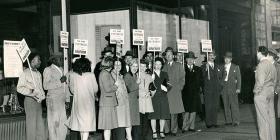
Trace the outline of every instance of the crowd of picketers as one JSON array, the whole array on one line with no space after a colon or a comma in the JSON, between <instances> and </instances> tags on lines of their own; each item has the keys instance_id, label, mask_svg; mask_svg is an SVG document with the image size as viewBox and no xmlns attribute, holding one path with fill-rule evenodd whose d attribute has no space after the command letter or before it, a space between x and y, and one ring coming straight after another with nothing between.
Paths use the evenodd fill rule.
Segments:
<instances>
[{"instance_id":1,"label":"crowd of picketers","mask_svg":"<svg viewBox=\"0 0 280 140\"><path fill-rule=\"evenodd\" d=\"M238 95L241 91L241 78L240 69L238 65L232 63L233 55L231 52L226 52L224 56L224 64L219 64L215 63L216 56L215 51L208 53L208 59L200 66L196 66L196 54L191 51L185 54L176 52L171 47L167 47L165 51L156 55L152 52L146 52L142 58L135 58L131 51L127 51L125 56L120 57L115 55L114 49L106 46L102 52L101 62L97 63L93 71L90 60L84 57L78 57L73 59L72 70L64 76L62 66L61 56L51 56L49 60L49 66L45 68L42 76L38 69L41 63L39 54L32 54L29 56L30 64L30 69L26 68L19 78L17 87L17 91L25 96L24 102L26 117L26 131L28 140L42 140L43 124L41 100L43 99L42 94L46 96L47 111L48 133L49 140L65 140L68 129L80 132L81 140L87 140L90 132L101 130L105 140L144 140L149 131L152 131L151 136L154 139L165 138L166 135L176 136L179 130L178 123L178 116L182 117L181 122L182 126L180 128L183 133L201 131L195 127L195 120L197 115L202 112L206 115L200 118L204 119L207 128L215 128L219 127L217 120L220 98L222 98L225 114L225 125L234 127L238 127L240 123L240 115L239 110ZM257 115L260 140L274 140L276 137L276 123L279 119L275 119L274 100L275 93L279 93L279 80L280 68L277 63L279 54L279 50L269 49L263 46L258 48L257 55L259 62L255 74L256 81L254 89L255 94L254 99ZM65 103L69 102L67 93L71 94L71 113L68 118L66 114Z\"/></svg>"}]
</instances>

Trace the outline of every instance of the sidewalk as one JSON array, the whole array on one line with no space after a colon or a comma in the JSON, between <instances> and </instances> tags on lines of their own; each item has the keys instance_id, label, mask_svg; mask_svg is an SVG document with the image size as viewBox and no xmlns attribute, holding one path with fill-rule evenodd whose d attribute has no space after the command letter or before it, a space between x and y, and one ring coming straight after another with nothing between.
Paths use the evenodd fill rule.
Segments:
<instances>
[{"instance_id":1,"label":"sidewalk","mask_svg":"<svg viewBox=\"0 0 280 140\"><path fill-rule=\"evenodd\" d=\"M168 136L164 139L167 140L259 140L257 133L257 127L256 120L254 112L254 105L250 104L246 104L244 105L240 105L240 110L241 120L240 125L236 127L230 126L225 126L224 123L224 113L222 109L220 109L218 119L218 124L221 126L218 128L213 128L207 129L205 126L205 122L202 122L198 119L196 123L196 129L200 129L203 131L199 132L190 132L182 134L180 130L177 136ZM90 138L89 140L101 140L101 136L99 135L100 136L95 136ZM150 135L152 134L147 134Z\"/></svg>"},{"instance_id":2,"label":"sidewalk","mask_svg":"<svg viewBox=\"0 0 280 140\"><path fill-rule=\"evenodd\" d=\"M241 121L240 125L236 127L230 126L224 126L224 116L222 108L221 110L220 110L218 118L218 122L220 126L219 128L215 128L207 129L204 122L197 122L197 129L201 129L203 131L192 133L180 134L175 137L167 137L166 140L258 140L257 131L257 127L256 120L254 112L254 105L245 104L240 106Z\"/></svg>"}]
</instances>

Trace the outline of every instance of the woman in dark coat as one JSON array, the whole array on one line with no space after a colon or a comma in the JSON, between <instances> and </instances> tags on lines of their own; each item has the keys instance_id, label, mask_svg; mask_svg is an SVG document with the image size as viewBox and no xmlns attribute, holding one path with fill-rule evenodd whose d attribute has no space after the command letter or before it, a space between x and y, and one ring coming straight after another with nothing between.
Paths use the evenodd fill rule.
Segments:
<instances>
[{"instance_id":1,"label":"woman in dark coat","mask_svg":"<svg viewBox=\"0 0 280 140\"><path fill-rule=\"evenodd\" d=\"M170 119L170 113L167 95L167 92L171 89L171 85L168 84L169 80L168 75L167 73L161 70L163 66L164 62L162 58L156 58L155 60L154 73L152 76L152 77L154 80L154 84L156 88L156 90L154 93L152 90L152 103L154 108L154 112L149 114L148 118L151 119L151 125L153 133L152 139L156 139L158 138L156 130L156 120L160 120L160 137L163 138L165 137L164 132L164 130L165 120Z\"/></svg>"},{"instance_id":2,"label":"woman in dark coat","mask_svg":"<svg viewBox=\"0 0 280 140\"><path fill-rule=\"evenodd\" d=\"M194 65L194 59L196 58L193 52L189 52L186 56L186 59L187 65L185 65L185 85L182 92L182 96L185 110L186 111L183 115L183 127L182 125L183 132L190 130L191 131L195 131L195 124L194 126L196 113L201 111L201 107L200 90L202 89L203 81L202 72L200 67Z\"/></svg>"}]
</instances>

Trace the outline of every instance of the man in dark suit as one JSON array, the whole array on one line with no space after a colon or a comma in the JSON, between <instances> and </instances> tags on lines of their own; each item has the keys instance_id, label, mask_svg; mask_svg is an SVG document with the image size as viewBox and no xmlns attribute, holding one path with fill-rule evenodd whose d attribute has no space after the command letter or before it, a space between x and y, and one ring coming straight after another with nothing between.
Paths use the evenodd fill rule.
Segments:
<instances>
[{"instance_id":1,"label":"man in dark suit","mask_svg":"<svg viewBox=\"0 0 280 140\"><path fill-rule=\"evenodd\" d=\"M182 129L183 133L187 131L198 131L196 130L195 129L195 123L196 113L201 111L201 105L200 92L203 87L203 81L202 72L200 67L194 65L194 62L196 58L194 53L190 51L190 52L186 54L186 58L185 73L185 84L182 93L182 97L185 110L185 113L183 113L183 124Z\"/></svg>"},{"instance_id":2,"label":"man in dark suit","mask_svg":"<svg viewBox=\"0 0 280 140\"><path fill-rule=\"evenodd\" d=\"M240 122L240 118L239 115L240 115L239 111L238 94L240 93L241 89L241 77L240 70L238 65L232 63L232 53L227 51L224 57L224 62L225 62L223 70L222 88L222 96L225 114L225 117L226 125L229 125L238 126Z\"/></svg>"},{"instance_id":3,"label":"man in dark suit","mask_svg":"<svg viewBox=\"0 0 280 140\"><path fill-rule=\"evenodd\" d=\"M124 65L123 65L121 70L121 74L124 75L130 71L130 64L133 58L133 54L132 51L128 50L130 51L127 51L124 57Z\"/></svg>"},{"instance_id":4,"label":"man in dark suit","mask_svg":"<svg viewBox=\"0 0 280 140\"><path fill-rule=\"evenodd\" d=\"M214 62L216 56L214 51L209 53L208 59L206 64L202 65L202 70L204 82L204 86L203 91L204 91L205 109L205 119L207 128L216 127L218 127L217 121L217 117L219 106L220 95L221 89L221 83L220 85L221 78L222 76L220 67L215 63Z\"/></svg>"}]
</instances>

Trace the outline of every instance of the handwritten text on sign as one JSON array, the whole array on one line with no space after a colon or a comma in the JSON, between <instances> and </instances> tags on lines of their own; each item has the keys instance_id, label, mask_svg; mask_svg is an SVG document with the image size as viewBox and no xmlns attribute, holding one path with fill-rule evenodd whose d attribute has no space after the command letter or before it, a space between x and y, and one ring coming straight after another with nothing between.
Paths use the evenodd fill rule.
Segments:
<instances>
[{"instance_id":1,"label":"handwritten text on sign","mask_svg":"<svg viewBox=\"0 0 280 140\"><path fill-rule=\"evenodd\" d=\"M110 44L116 44L118 41L120 44L124 44L124 30L122 29L110 29Z\"/></svg>"},{"instance_id":2,"label":"handwritten text on sign","mask_svg":"<svg viewBox=\"0 0 280 140\"><path fill-rule=\"evenodd\" d=\"M177 42L178 52L187 53L188 53L188 40L179 40L178 38Z\"/></svg>"},{"instance_id":3,"label":"handwritten text on sign","mask_svg":"<svg viewBox=\"0 0 280 140\"><path fill-rule=\"evenodd\" d=\"M147 50L150 51L162 51L162 37L148 37L148 46Z\"/></svg>"},{"instance_id":4,"label":"handwritten text on sign","mask_svg":"<svg viewBox=\"0 0 280 140\"><path fill-rule=\"evenodd\" d=\"M21 45L21 41L14 41L4 40L4 48L3 46L4 52L4 76L7 77L19 77L23 70L23 66L22 61L20 57L17 52L17 50L20 46Z\"/></svg>"},{"instance_id":5,"label":"handwritten text on sign","mask_svg":"<svg viewBox=\"0 0 280 140\"><path fill-rule=\"evenodd\" d=\"M202 52L212 52L212 41L210 40L201 40L202 50Z\"/></svg>"},{"instance_id":6,"label":"handwritten text on sign","mask_svg":"<svg viewBox=\"0 0 280 140\"><path fill-rule=\"evenodd\" d=\"M87 55L88 47L88 40L76 39L74 39L74 54L79 55Z\"/></svg>"},{"instance_id":7,"label":"handwritten text on sign","mask_svg":"<svg viewBox=\"0 0 280 140\"><path fill-rule=\"evenodd\" d=\"M133 45L144 45L144 30L137 29L133 29Z\"/></svg>"},{"instance_id":8,"label":"handwritten text on sign","mask_svg":"<svg viewBox=\"0 0 280 140\"><path fill-rule=\"evenodd\" d=\"M60 31L60 44L62 45L59 45L63 48L68 48L68 39L69 33L64 31Z\"/></svg>"},{"instance_id":9,"label":"handwritten text on sign","mask_svg":"<svg viewBox=\"0 0 280 140\"><path fill-rule=\"evenodd\" d=\"M19 55L23 62L25 62L28 57L29 56L31 52L24 38L21 42L21 45L20 46L17 50Z\"/></svg>"}]
</instances>

